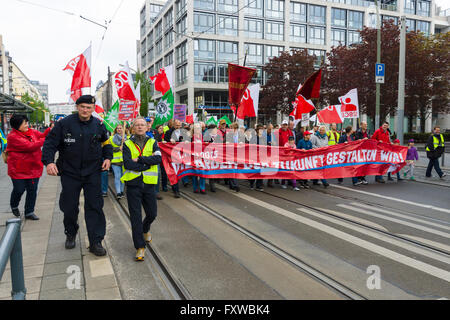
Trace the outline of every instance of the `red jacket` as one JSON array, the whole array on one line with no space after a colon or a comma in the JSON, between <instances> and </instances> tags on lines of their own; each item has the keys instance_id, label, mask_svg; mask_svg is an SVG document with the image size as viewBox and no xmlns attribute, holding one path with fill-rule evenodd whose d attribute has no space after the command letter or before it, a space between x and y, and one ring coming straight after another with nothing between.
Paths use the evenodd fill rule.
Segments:
<instances>
[{"instance_id":1,"label":"red jacket","mask_svg":"<svg viewBox=\"0 0 450 320\"><path fill-rule=\"evenodd\" d=\"M294 136L295 138L295 134L289 129L288 129L285 131L284 131L281 129L278 130L279 138L279 146L285 146L286 142L287 144L289 140L289 136Z\"/></svg>"},{"instance_id":2,"label":"red jacket","mask_svg":"<svg viewBox=\"0 0 450 320\"><path fill-rule=\"evenodd\" d=\"M387 143L391 143L390 140L390 136L388 130L384 131L381 127L375 131L372 137L372 138L378 141L382 140L380 141Z\"/></svg>"},{"instance_id":3,"label":"red jacket","mask_svg":"<svg viewBox=\"0 0 450 320\"><path fill-rule=\"evenodd\" d=\"M43 133L38 132L40 131L30 129L26 132L23 132L13 129L7 138L8 143L7 147L8 157L8 175L13 179L32 179L42 177L43 165L41 158L42 153L41 148L44 144L45 138L50 131L50 127Z\"/></svg>"}]
</instances>

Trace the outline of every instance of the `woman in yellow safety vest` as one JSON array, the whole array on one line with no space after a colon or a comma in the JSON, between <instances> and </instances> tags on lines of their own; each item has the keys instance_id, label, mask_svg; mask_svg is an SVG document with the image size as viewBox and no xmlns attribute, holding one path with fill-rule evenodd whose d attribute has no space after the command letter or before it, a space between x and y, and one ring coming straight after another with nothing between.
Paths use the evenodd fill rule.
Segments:
<instances>
[{"instance_id":1,"label":"woman in yellow safety vest","mask_svg":"<svg viewBox=\"0 0 450 320\"><path fill-rule=\"evenodd\" d=\"M122 166L123 166L122 146L123 126L120 124L118 124L109 140L113 148L113 158L111 162L113 173L114 171L114 180L117 200L123 198L124 184L120 180L123 174ZM127 139L127 135L124 138L125 142Z\"/></svg>"},{"instance_id":2,"label":"woman in yellow safety vest","mask_svg":"<svg viewBox=\"0 0 450 320\"><path fill-rule=\"evenodd\" d=\"M147 124L144 118L138 117L133 123L131 127L133 134L123 145L123 159L124 173L121 179L127 186L127 191L126 191L132 229L132 236L134 245L137 251L136 256L136 261L143 261L145 252L145 243L151 241L150 227L157 215L156 185L158 181L158 164L160 164L162 159L158 144L153 138L149 138L146 134L147 128ZM144 209L146 218L142 221L141 205Z\"/></svg>"}]
</instances>

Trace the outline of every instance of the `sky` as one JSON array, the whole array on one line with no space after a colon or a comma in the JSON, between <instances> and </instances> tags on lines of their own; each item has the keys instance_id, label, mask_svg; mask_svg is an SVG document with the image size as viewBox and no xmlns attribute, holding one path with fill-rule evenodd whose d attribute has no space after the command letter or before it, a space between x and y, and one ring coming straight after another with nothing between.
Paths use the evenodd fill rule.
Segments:
<instances>
[{"instance_id":1,"label":"sky","mask_svg":"<svg viewBox=\"0 0 450 320\"><path fill-rule=\"evenodd\" d=\"M70 60L83 52L92 43L92 95L99 80L106 81L108 65L113 73L120 69L119 65L128 60L130 68L136 69L136 40L140 38L139 14L145 0L0 0L0 33L3 37L3 44L15 63L30 80L36 80L49 85L49 103L63 103L68 102L69 96L67 92L71 84L71 76L62 70ZM105 25L105 21L111 20L117 9L117 12L110 24L103 40L104 28L82 19L80 15ZM68 12L69 14L29 4L34 3L54 9Z\"/></svg>"},{"instance_id":2,"label":"sky","mask_svg":"<svg viewBox=\"0 0 450 320\"><path fill-rule=\"evenodd\" d=\"M5 47L12 57L14 61L30 80L36 80L49 85L49 103L56 103L68 102L67 91L70 87L71 81L70 75L62 70L70 60L80 54L92 43L92 91L100 80L107 81L107 67L110 66L113 73L122 67L118 66L128 61L131 68L136 69L136 40L140 39L139 16L140 10L144 4L144 0L0 0L0 29ZM79 14L102 24L114 18L110 24L103 41L101 40L105 29L80 18ZM450 0L437 0L436 3L445 8L450 8ZM71 14L60 12L65 11Z\"/></svg>"}]
</instances>

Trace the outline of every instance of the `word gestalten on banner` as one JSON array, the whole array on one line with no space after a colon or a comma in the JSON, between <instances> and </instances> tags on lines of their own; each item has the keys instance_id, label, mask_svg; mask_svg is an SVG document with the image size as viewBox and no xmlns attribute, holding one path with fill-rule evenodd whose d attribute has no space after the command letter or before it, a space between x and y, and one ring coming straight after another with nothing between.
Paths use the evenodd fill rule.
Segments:
<instances>
[{"instance_id":1,"label":"word gestalten on banner","mask_svg":"<svg viewBox=\"0 0 450 320\"><path fill-rule=\"evenodd\" d=\"M319 179L338 178L371 175L384 175L391 166L396 166L398 172L405 165L407 147L382 143L369 139L310 150L302 150L290 148L243 144L194 144L190 143L168 144L160 144L164 166L170 181L173 184L183 177L191 175L209 178L264 179Z\"/></svg>"}]
</instances>

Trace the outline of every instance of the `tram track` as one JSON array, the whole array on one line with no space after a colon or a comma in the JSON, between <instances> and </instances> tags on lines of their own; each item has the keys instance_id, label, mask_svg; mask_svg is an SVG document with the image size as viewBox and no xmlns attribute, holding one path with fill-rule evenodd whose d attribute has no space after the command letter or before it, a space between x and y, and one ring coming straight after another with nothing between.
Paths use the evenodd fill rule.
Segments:
<instances>
[{"instance_id":1,"label":"tram track","mask_svg":"<svg viewBox=\"0 0 450 320\"><path fill-rule=\"evenodd\" d=\"M282 260L290 264L336 292L345 297L352 300L367 300L368 298L355 291L346 285L335 280L321 271L287 252L278 246L251 231L221 214L209 206L202 203L185 192L181 190L180 195L194 205L218 219L233 229L243 234L250 239Z\"/></svg>"}]
</instances>

